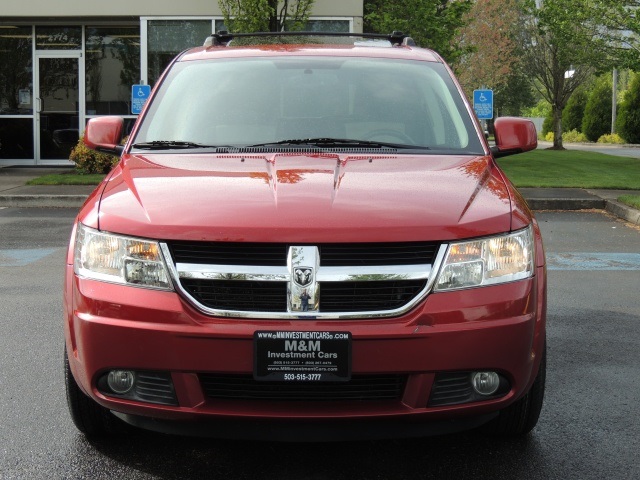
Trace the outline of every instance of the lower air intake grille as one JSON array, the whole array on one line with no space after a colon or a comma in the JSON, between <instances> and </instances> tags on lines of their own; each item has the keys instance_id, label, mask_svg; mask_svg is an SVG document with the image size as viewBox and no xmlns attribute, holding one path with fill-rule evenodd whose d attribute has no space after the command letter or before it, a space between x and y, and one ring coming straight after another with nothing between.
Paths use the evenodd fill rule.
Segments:
<instances>
[{"instance_id":1,"label":"lower air intake grille","mask_svg":"<svg viewBox=\"0 0 640 480\"><path fill-rule=\"evenodd\" d=\"M136 372L135 392L137 399L148 402L169 405L177 405L176 397L170 375L165 373L147 372Z\"/></svg>"},{"instance_id":2,"label":"lower air intake grille","mask_svg":"<svg viewBox=\"0 0 640 480\"><path fill-rule=\"evenodd\" d=\"M474 398L474 394L471 382L471 376L469 372L459 372L455 373L438 374L432 387L431 395L427 406L439 406L459 404L469 402Z\"/></svg>"},{"instance_id":3,"label":"lower air intake grille","mask_svg":"<svg viewBox=\"0 0 640 480\"><path fill-rule=\"evenodd\" d=\"M249 400L300 401L351 401L380 400L397 400L401 398L406 381L406 376L400 375L377 375L355 376L348 382L319 382L315 383L267 382L259 382L254 380L252 376L243 375L199 374L201 385L207 397L220 399Z\"/></svg>"}]
</instances>

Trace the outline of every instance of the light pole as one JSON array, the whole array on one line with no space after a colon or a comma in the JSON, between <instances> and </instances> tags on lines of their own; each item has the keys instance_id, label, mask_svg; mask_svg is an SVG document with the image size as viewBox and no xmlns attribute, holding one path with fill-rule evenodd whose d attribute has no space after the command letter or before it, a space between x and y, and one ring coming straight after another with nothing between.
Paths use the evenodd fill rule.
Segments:
<instances>
[{"instance_id":1,"label":"light pole","mask_svg":"<svg viewBox=\"0 0 640 480\"><path fill-rule=\"evenodd\" d=\"M617 94L618 72L614 67L612 77L613 75L612 82L612 115L611 132L612 134L616 133L617 106Z\"/></svg>"}]
</instances>

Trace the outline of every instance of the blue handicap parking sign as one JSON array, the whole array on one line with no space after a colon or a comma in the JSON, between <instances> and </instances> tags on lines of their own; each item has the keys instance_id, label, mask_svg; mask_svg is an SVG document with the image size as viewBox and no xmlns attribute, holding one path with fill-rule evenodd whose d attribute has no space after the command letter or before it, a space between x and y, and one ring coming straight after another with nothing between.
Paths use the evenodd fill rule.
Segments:
<instances>
[{"instance_id":1,"label":"blue handicap parking sign","mask_svg":"<svg viewBox=\"0 0 640 480\"><path fill-rule=\"evenodd\" d=\"M140 114L146 102L150 95L151 89L150 85L132 85L131 108L131 114Z\"/></svg>"},{"instance_id":2,"label":"blue handicap parking sign","mask_svg":"<svg viewBox=\"0 0 640 480\"><path fill-rule=\"evenodd\" d=\"M488 89L481 89L479 90L474 90L473 101L473 106L478 119L493 119L493 91Z\"/></svg>"}]
</instances>

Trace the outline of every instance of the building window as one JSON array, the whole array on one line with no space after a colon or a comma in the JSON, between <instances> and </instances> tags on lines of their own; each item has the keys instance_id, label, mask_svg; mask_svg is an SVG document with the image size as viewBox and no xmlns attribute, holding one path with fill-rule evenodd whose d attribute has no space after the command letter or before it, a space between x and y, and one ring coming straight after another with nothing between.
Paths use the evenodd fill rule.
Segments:
<instances>
[{"instance_id":1,"label":"building window","mask_svg":"<svg viewBox=\"0 0 640 480\"><path fill-rule=\"evenodd\" d=\"M0 69L0 115L27 115L32 114L32 48L33 40L31 27L22 27L0 26L0 65L3 65Z\"/></svg>"},{"instance_id":2,"label":"building window","mask_svg":"<svg viewBox=\"0 0 640 480\"><path fill-rule=\"evenodd\" d=\"M59 26L38 26L36 29L36 50L80 50L82 41L82 27L78 26L71 26L67 27Z\"/></svg>"},{"instance_id":3,"label":"building window","mask_svg":"<svg viewBox=\"0 0 640 480\"><path fill-rule=\"evenodd\" d=\"M33 127L33 118L9 118L0 116L0 159L34 159Z\"/></svg>"},{"instance_id":4,"label":"building window","mask_svg":"<svg viewBox=\"0 0 640 480\"><path fill-rule=\"evenodd\" d=\"M202 45L207 37L211 36L212 20L149 20L147 41L148 83L153 86L164 70L177 54L186 49Z\"/></svg>"},{"instance_id":5,"label":"building window","mask_svg":"<svg viewBox=\"0 0 640 480\"><path fill-rule=\"evenodd\" d=\"M32 60L33 38L32 26L0 26L0 92L0 159L34 159L33 124L33 92L32 75L33 65Z\"/></svg>"},{"instance_id":6,"label":"building window","mask_svg":"<svg viewBox=\"0 0 640 480\"><path fill-rule=\"evenodd\" d=\"M86 115L129 115L130 111L131 86L140 82L140 26L112 26L108 27L86 27L86 56Z\"/></svg>"},{"instance_id":7,"label":"building window","mask_svg":"<svg viewBox=\"0 0 640 480\"><path fill-rule=\"evenodd\" d=\"M310 19L305 26L304 31L321 32L338 32L349 33L351 30L351 21L344 19ZM219 19L215 21L215 32L226 31L229 29L224 25L224 20Z\"/></svg>"},{"instance_id":8,"label":"building window","mask_svg":"<svg viewBox=\"0 0 640 480\"><path fill-rule=\"evenodd\" d=\"M334 32L349 33L351 25L349 20L320 19L318 20L311 19L307 23L305 30L309 31L318 32Z\"/></svg>"}]
</instances>

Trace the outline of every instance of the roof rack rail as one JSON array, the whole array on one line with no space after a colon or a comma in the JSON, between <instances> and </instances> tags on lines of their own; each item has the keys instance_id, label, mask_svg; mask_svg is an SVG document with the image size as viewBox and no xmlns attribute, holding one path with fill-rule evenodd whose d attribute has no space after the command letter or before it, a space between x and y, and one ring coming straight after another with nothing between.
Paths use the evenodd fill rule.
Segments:
<instances>
[{"instance_id":1,"label":"roof rack rail","mask_svg":"<svg viewBox=\"0 0 640 480\"><path fill-rule=\"evenodd\" d=\"M393 45L416 46L415 42L409 35L399 31L394 31L390 34L353 33L341 32L290 31L274 32L236 33L230 33L227 31L218 31L207 38L204 44L205 47L214 46L228 46L231 41L236 38L286 36L310 36L333 37L355 37L369 39L374 39L387 40Z\"/></svg>"}]
</instances>

